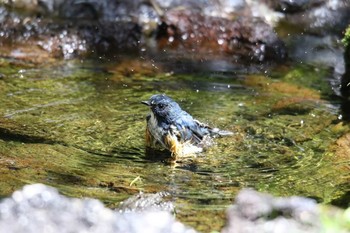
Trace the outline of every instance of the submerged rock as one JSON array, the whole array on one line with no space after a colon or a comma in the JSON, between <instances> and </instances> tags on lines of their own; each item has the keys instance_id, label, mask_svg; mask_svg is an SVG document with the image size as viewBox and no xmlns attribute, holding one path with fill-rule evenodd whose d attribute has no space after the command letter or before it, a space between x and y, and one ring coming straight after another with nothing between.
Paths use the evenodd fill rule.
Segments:
<instances>
[{"instance_id":1,"label":"submerged rock","mask_svg":"<svg viewBox=\"0 0 350 233\"><path fill-rule=\"evenodd\" d=\"M175 208L172 202L170 201L166 201L163 199L170 196L170 194L169 193L163 192L158 192L160 193L150 194L140 193L131 197L124 201L120 203L119 208L118 206L119 211L124 212L139 212L147 210L148 211L166 211L171 213L175 213Z\"/></svg>"},{"instance_id":2,"label":"submerged rock","mask_svg":"<svg viewBox=\"0 0 350 233\"><path fill-rule=\"evenodd\" d=\"M136 233L140 232L169 233L195 233L195 230L191 229L176 221L169 212L156 210L149 211L125 213L121 214L104 207L100 201L92 199L82 199L68 198L59 194L56 189L40 184L26 185L22 190L14 192L11 198L4 199L0 204L0 228L2 232L24 233L57 232L102 232L106 233L111 232L115 233L120 232L125 232Z\"/></svg>"}]
</instances>

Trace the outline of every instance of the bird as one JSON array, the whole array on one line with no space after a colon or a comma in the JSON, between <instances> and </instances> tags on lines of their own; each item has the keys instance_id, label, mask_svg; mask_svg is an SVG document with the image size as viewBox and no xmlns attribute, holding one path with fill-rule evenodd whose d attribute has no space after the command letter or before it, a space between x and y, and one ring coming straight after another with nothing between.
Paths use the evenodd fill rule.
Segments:
<instances>
[{"instance_id":1,"label":"bird","mask_svg":"<svg viewBox=\"0 0 350 233\"><path fill-rule=\"evenodd\" d=\"M151 109L150 113L146 118L147 123L146 130L146 147L158 150L170 152L170 158L173 162L179 159L179 158L193 154L201 153L205 149L213 144L213 138L217 136L225 136L232 135L232 132L211 127L193 118L190 114L183 110L181 108L178 103L168 96L164 94L155 94L146 101L141 101L141 103L146 105Z\"/></svg>"}]
</instances>

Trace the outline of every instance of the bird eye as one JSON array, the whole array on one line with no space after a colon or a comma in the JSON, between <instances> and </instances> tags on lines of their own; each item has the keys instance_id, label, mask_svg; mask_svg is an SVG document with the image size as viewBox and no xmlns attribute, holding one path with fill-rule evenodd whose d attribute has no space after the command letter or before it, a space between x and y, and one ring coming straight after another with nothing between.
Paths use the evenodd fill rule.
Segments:
<instances>
[{"instance_id":1,"label":"bird eye","mask_svg":"<svg viewBox=\"0 0 350 233\"><path fill-rule=\"evenodd\" d=\"M161 111L161 109L164 109L165 105L160 103L159 105L158 103L158 107Z\"/></svg>"}]
</instances>

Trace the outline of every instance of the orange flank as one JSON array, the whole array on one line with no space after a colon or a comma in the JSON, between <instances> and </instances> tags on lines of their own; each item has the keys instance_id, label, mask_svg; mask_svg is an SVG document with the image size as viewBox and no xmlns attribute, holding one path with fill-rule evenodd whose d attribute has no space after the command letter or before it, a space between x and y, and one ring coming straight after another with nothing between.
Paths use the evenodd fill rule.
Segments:
<instances>
[{"instance_id":1,"label":"orange flank","mask_svg":"<svg viewBox=\"0 0 350 233\"><path fill-rule=\"evenodd\" d=\"M152 136L150 132L149 131L148 127L146 127L146 133L145 131L146 137L146 145L148 146L152 146L152 137L151 139Z\"/></svg>"},{"instance_id":2,"label":"orange flank","mask_svg":"<svg viewBox=\"0 0 350 233\"><path fill-rule=\"evenodd\" d=\"M168 149L171 153L173 158L174 156L175 160L178 156L182 154L182 147L181 143L177 140L176 136L173 136L169 134L167 134L164 139L165 143L165 144L168 148Z\"/></svg>"}]
</instances>

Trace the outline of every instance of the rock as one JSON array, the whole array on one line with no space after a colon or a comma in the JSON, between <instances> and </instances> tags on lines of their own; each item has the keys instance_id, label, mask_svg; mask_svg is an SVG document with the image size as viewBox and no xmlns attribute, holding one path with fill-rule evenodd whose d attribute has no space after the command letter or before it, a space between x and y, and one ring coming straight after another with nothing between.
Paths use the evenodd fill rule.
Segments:
<instances>
[{"instance_id":1,"label":"rock","mask_svg":"<svg viewBox=\"0 0 350 233\"><path fill-rule=\"evenodd\" d=\"M197 11L186 9L176 9L165 12L163 24L157 30L158 46L162 48L170 48L183 49L197 53L200 52L209 52L216 53L223 52L232 55L237 58L259 61L270 60L283 60L287 57L284 43L277 37L277 35L270 26L260 19L249 16L240 16L233 20L218 17L206 16Z\"/></svg>"},{"instance_id":2,"label":"rock","mask_svg":"<svg viewBox=\"0 0 350 233\"><path fill-rule=\"evenodd\" d=\"M0 44L4 47L14 47L14 49L25 48L39 48L44 51L52 57L65 58L69 58L94 54L102 54L106 55L130 49L134 49L138 48L141 37L141 28L137 23L131 22L115 22L92 20L64 20L58 21L48 17L39 18L37 17L30 17L14 12L10 12L0 7ZM32 54L25 53L29 56Z\"/></svg>"},{"instance_id":3,"label":"rock","mask_svg":"<svg viewBox=\"0 0 350 233\"><path fill-rule=\"evenodd\" d=\"M26 185L22 190L13 192L12 197L4 199L0 204L0 228L2 232L22 233L58 232L102 232L106 233L111 232L116 233L121 232L139 233L143 232L150 233L195 233L195 231L176 221L172 215L168 212L159 210L138 212L124 213L118 213L107 208L98 200L90 199L82 199L68 198L59 194L56 189L40 184Z\"/></svg>"},{"instance_id":4,"label":"rock","mask_svg":"<svg viewBox=\"0 0 350 233\"><path fill-rule=\"evenodd\" d=\"M343 31L349 21L350 17L349 15L350 3L349 1L335 0L324 0L319 2L315 1L315 4L311 4L304 11L293 14L287 15L286 20L293 24L302 28L304 32L308 32L312 34L326 35L330 33L334 33L339 34Z\"/></svg>"},{"instance_id":5,"label":"rock","mask_svg":"<svg viewBox=\"0 0 350 233\"><path fill-rule=\"evenodd\" d=\"M301 197L275 198L271 195L260 193L253 190L247 189L240 192L236 198L234 205L229 208L227 212L227 221L226 225L222 231L222 233L232 233L267 232L271 233L276 232L321 232L321 223L319 217L319 213L316 202L313 200Z\"/></svg>"},{"instance_id":6,"label":"rock","mask_svg":"<svg viewBox=\"0 0 350 233\"><path fill-rule=\"evenodd\" d=\"M239 11L243 10L247 5L246 0L216 0L215 2L204 0L195 0L197 1L189 0L155 0L160 8L169 10L170 9L189 9L202 12L205 16L214 16L226 18L231 16Z\"/></svg>"},{"instance_id":7,"label":"rock","mask_svg":"<svg viewBox=\"0 0 350 233\"><path fill-rule=\"evenodd\" d=\"M119 211L114 211L105 207L100 201L93 199L85 199L69 198L59 194L56 189L42 184L25 185L22 190L16 191L8 198L3 199L0 203L0 226L1 232L22 233L70 232L137 233L195 233L196 231L175 220L169 212L174 207L162 199L169 195L165 193L147 194L138 194L121 203ZM239 193L233 206L228 209L226 226L222 229L221 233L254 232L267 232L271 233L290 232L347 232L345 225L348 221L349 210L342 211L333 207L319 207L313 200L301 197L280 198L248 189L244 189Z\"/></svg>"},{"instance_id":8,"label":"rock","mask_svg":"<svg viewBox=\"0 0 350 233\"><path fill-rule=\"evenodd\" d=\"M94 54L101 55L114 55L118 52L128 50L139 51L152 50L156 47L163 51L164 47L177 49L181 47L185 53L206 52L200 56L210 53L224 55L228 54L233 56L236 60L242 58L248 61L254 60L259 62L272 59L283 60L286 56L285 46L271 27L260 18L255 17L249 10L245 2L241 0L233 1L222 0L210 5L207 1L168 1L168 3L152 1L148 2L134 1L106 1L86 0L80 1L66 0L24 1L7 2L8 8L0 7L0 44L4 46L15 45L17 48L21 46L38 47L55 57L69 58ZM20 9L27 11L27 15L12 9Z\"/></svg>"}]
</instances>

